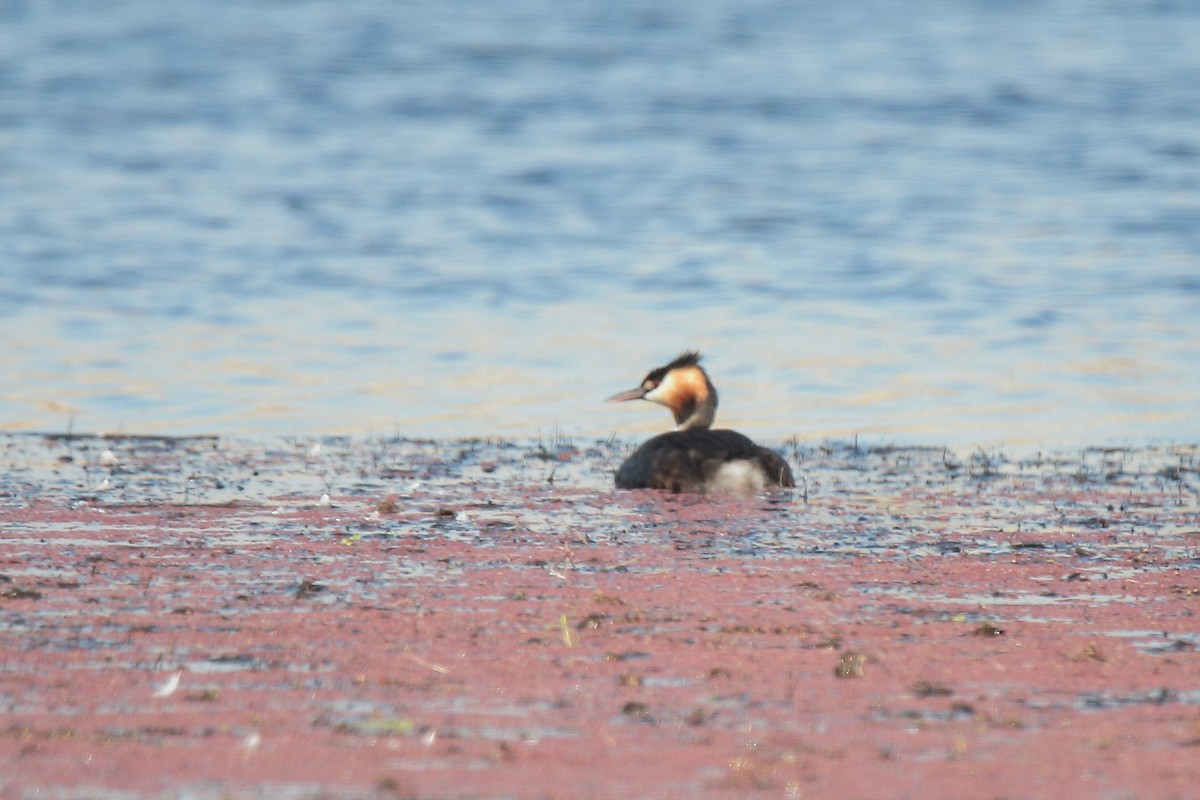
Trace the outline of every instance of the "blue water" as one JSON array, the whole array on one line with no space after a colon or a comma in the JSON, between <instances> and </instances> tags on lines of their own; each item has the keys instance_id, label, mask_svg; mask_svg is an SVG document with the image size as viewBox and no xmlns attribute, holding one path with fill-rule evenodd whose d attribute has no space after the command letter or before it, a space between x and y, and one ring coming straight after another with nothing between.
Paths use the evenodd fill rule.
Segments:
<instances>
[{"instance_id":1,"label":"blue water","mask_svg":"<svg viewBox=\"0 0 1200 800\"><path fill-rule=\"evenodd\" d=\"M636 435L670 426L668 413L651 405L601 403L686 347L702 348L723 401L720 421L768 440L860 437L896 443L1065 445L1197 441L1200 424L1200 4L1176 0L756 2L744 0L555 3L544 0L453 2L222 0L0 0L0 429L258 435L343 433L423 436Z\"/></svg>"}]
</instances>

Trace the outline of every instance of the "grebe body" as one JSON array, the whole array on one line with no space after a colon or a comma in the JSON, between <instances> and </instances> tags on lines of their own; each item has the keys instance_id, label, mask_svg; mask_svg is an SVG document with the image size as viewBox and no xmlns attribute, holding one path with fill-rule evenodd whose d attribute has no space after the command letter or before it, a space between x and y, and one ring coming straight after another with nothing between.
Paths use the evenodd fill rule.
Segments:
<instances>
[{"instance_id":1,"label":"grebe body","mask_svg":"<svg viewBox=\"0 0 1200 800\"><path fill-rule=\"evenodd\" d=\"M612 396L611 401L643 399L663 405L672 411L678 426L676 430L652 438L639 447L620 467L615 478L616 487L626 489L658 489L676 492L718 492L757 493L768 487L791 487L795 485L791 469L783 458L772 450L758 445L740 432L710 429L717 407L717 392L700 364L700 355L690 350L665 366L651 371L638 388Z\"/></svg>"}]
</instances>

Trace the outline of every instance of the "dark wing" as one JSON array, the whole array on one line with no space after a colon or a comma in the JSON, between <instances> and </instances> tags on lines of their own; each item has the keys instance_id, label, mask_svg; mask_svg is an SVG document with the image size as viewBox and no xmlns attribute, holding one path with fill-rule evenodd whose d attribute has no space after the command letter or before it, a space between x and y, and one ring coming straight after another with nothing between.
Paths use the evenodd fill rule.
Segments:
<instances>
[{"instance_id":1,"label":"dark wing","mask_svg":"<svg viewBox=\"0 0 1200 800\"><path fill-rule=\"evenodd\" d=\"M781 456L771 449L755 445L757 461L760 463L769 482L782 487L795 487L795 482L793 474L788 464Z\"/></svg>"},{"instance_id":2,"label":"dark wing","mask_svg":"<svg viewBox=\"0 0 1200 800\"><path fill-rule=\"evenodd\" d=\"M732 430L714 430L710 431L695 431L699 440L691 445L693 450L703 454L703 460L709 465L705 468L714 470L723 462L734 460L747 460L757 462L762 469L768 483L785 487L795 487L794 477L786 461L773 450L756 444L747 437Z\"/></svg>"},{"instance_id":3,"label":"dark wing","mask_svg":"<svg viewBox=\"0 0 1200 800\"><path fill-rule=\"evenodd\" d=\"M641 488L664 489L676 492L704 492L706 482L724 462L735 460L750 460L760 464L769 483L782 486L794 486L794 479L786 462L775 452L755 444L745 436L732 430L688 430L668 433L650 439L623 463L616 476L616 487L630 489Z\"/></svg>"},{"instance_id":4,"label":"dark wing","mask_svg":"<svg viewBox=\"0 0 1200 800\"><path fill-rule=\"evenodd\" d=\"M705 477L700 464L685 448L667 438L672 434L664 434L648 441L623 463L617 473L615 481L617 487L624 489L664 489L676 492L697 492L703 490Z\"/></svg>"}]
</instances>

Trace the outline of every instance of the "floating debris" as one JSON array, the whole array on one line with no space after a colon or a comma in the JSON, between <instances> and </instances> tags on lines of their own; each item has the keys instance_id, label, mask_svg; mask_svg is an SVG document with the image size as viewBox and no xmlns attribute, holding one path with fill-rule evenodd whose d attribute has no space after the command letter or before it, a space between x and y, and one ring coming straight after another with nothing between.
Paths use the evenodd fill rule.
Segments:
<instances>
[{"instance_id":1,"label":"floating debris","mask_svg":"<svg viewBox=\"0 0 1200 800\"><path fill-rule=\"evenodd\" d=\"M984 637L992 637L1004 635L1004 630L991 622L986 621L981 623L972 631L973 635Z\"/></svg>"},{"instance_id":2,"label":"floating debris","mask_svg":"<svg viewBox=\"0 0 1200 800\"><path fill-rule=\"evenodd\" d=\"M841 679L862 678L866 675L865 667L868 659L864 654L852 651L848 651L841 654L834 669L835 676Z\"/></svg>"},{"instance_id":3,"label":"floating debris","mask_svg":"<svg viewBox=\"0 0 1200 800\"><path fill-rule=\"evenodd\" d=\"M153 696L157 698L164 698L172 696L176 691L180 684L182 673L182 669L173 674L154 691Z\"/></svg>"}]
</instances>

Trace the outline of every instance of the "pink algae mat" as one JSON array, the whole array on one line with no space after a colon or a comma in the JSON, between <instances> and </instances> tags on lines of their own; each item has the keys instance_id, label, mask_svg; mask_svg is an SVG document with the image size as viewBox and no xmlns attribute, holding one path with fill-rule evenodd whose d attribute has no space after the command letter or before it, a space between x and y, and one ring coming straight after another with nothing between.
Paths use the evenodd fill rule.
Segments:
<instances>
[{"instance_id":1,"label":"pink algae mat","mask_svg":"<svg viewBox=\"0 0 1200 800\"><path fill-rule=\"evenodd\" d=\"M266 445L209 440L1 437L0 636L0 796L7 798L812 798L1191 798L1200 786L1200 452L1194 447L1101 450L1013 459L994 453L829 445L786 449L801 484L795 493L757 498L667 496L610 489L624 444L327 440Z\"/></svg>"}]
</instances>

